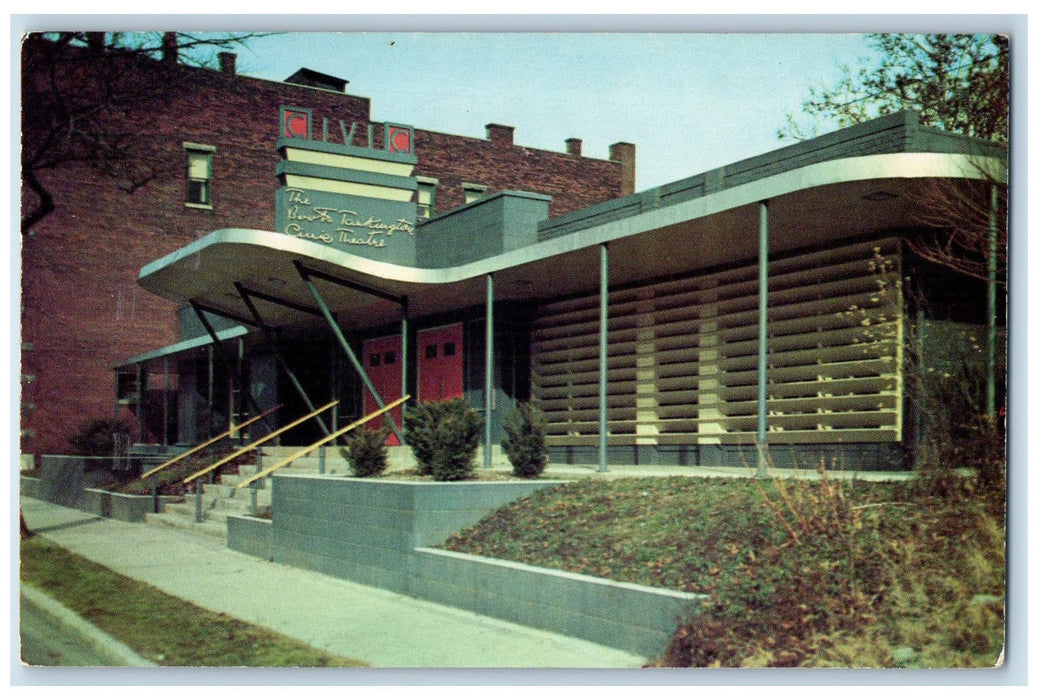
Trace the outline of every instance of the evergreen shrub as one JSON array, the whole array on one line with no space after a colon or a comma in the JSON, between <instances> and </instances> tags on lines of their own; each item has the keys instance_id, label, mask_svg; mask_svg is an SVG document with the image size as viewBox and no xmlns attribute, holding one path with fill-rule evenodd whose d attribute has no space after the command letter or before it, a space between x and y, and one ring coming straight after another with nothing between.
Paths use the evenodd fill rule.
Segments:
<instances>
[{"instance_id":1,"label":"evergreen shrub","mask_svg":"<svg viewBox=\"0 0 1038 700\"><path fill-rule=\"evenodd\" d=\"M346 455L355 476L363 478L377 476L383 473L387 467L387 457L386 442L390 429L387 424L380 428L374 429L365 429L358 431L352 436L346 449Z\"/></svg>"},{"instance_id":2,"label":"evergreen shrub","mask_svg":"<svg viewBox=\"0 0 1038 700\"><path fill-rule=\"evenodd\" d=\"M545 418L537 408L528 403L520 403L504 422L505 436L502 441L502 447L512 465L514 475L523 478L537 478L546 468L548 458L545 440Z\"/></svg>"},{"instance_id":3,"label":"evergreen shrub","mask_svg":"<svg viewBox=\"0 0 1038 700\"><path fill-rule=\"evenodd\" d=\"M420 474L431 475L435 481L453 481L467 479L475 469L475 457L479 444L481 422L478 414L464 399L459 398L436 402L423 402L406 411L407 428L404 439L414 452Z\"/></svg>"},{"instance_id":4,"label":"evergreen shrub","mask_svg":"<svg viewBox=\"0 0 1038 700\"><path fill-rule=\"evenodd\" d=\"M80 424L78 432L70 438L70 445L74 454L82 456L112 456L115 448L114 433L119 432L127 432L128 428L124 423L104 418L94 418Z\"/></svg>"}]
</instances>

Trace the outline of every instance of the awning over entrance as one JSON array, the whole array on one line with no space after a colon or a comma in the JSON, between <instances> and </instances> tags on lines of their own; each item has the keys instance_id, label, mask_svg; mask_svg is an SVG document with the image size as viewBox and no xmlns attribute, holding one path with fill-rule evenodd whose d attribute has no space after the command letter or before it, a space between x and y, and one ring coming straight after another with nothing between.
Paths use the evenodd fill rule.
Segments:
<instances>
[{"instance_id":1,"label":"awning over entrance","mask_svg":"<svg viewBox=\"0 0 1038 700\"><path fill-rule=\"evenodd\" d=\"M534 244L465 264L438 268L409 267L373 260L277 232L241 229L222 229L142 268L138 282L147 290L178 303L192 302L233 318L251 318L236 284L249 291L264 322L272 327L323 322L298 269L297 264L338 281L314 280L342 328L363 328L399 317L399 299L407 297L412 318L478 305L485 301L485 275L493 274L497 300L532 300L556 298L597 288L599 277L599 245L609 244L611 253L610 285L619 286L640 280L753 260L758 252L758 203L769 201L771 256L841 240L856 239L915 225L905 201L928 179L984 178L985 164L975 156L943 153L897 153L823 161L666 205L656 189L639 195L630 215L597 224L595 207L563 217L569 232Z\"/></svg>"}]
</instances>

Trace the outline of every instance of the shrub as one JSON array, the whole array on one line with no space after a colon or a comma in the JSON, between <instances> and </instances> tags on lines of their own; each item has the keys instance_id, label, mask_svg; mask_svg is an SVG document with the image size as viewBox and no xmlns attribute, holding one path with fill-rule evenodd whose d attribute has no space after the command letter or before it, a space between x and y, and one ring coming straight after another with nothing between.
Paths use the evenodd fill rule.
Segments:
<instances>
[{"instance_id":1,"label":"shrub","mask_svg":"<svg viewBox=\"0 0 1038 700\"><path fill-rule=\"evenodd\" d=\"M128 428L124 423L105 418L95 418L84 422L80 425L79 432L70 438L70 445L74 454L84 456L112 456L115 448L114 434L118 432L127 432Z\"/></svg>"},{"instance_id":2,"label":"shrub","mask_svg":"<svg viewBox=\"0 0 1038 700\"><path fill-rule=\"evenodd\" d=\"M351 439L346 449L346 455L356 477L368 477L377 476L384 472L387 467L387 452L385 443L390 431L388 425L377 429L366 429L356 432Z\"/></svg>"},{"instance_id":3,"label":"shrub","mask_svg":"<svg viewBox=\"0 0 1038 700\"><path fill-rule=\"evenodd\" d=\"M535 407L528 403L520 403L504 423L505 436L502 441L502 447L512 465L514 475L523 478L536 478L543 472L547 464L548 458L545 442L545 420L543 414Z\"/></svg>"},{"instance_id":4,"label":"shrub","mask_svg":"<svg viewBox=\"0 0 1038 700\"><path fill-rule=\"evenodd\" d=\"M474 461L479 442L481 423L479 416L463 398L437 402L424 402L413 408L407 409L407 429L404 439L414 452L420 474L431 475L436 481L452 481L465 479L470 476L475 467Z\"/></svg>"}]
</instances>

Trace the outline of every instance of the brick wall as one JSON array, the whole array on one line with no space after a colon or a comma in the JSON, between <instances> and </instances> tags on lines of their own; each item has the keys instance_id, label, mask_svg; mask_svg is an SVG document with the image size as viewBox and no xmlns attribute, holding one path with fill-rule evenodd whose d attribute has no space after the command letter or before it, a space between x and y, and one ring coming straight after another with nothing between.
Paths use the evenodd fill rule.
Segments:
<instances>
[{"instance_id":1,"label":"brick wall","mask_svg":"<svg viewBox=\"0 0 1038 700\"><path fill-rule=\"evenodd\" d=\"M438 178L435 206L438 214L465 204L462 182L488 186L487 193L508 189L528 191L550 195L549 216L556 216L622 195L620 165L615 162L526 147L512 143L510 128L488 124L488 139L472 138L416 129L415 140L419 161L415 175ZM498 140L490 140L495 134Z\"/></svg>"},{"instance_id":2,"label":"brick wall","mask_svg":"<svg viewBox=\"0 0 1038 700\"><path fill-rule=\"evenodd\" d=\"M370 99L214 71L139 63L129 74L136 90L147 85L146 96L107 114L116 131L128 134L130 151L158 168L156 177L131 193L120 189L120 182L83 163L69 163L39 172L39 180L53 193L57 209L22 238L22 429L29 431L21 442L22 453L67 453L68 439L85 419L112 416L114 396L112 363L178 340L174 304L144 292L136 283L139 268L221 227L273 229L279 106L286 104L313 109L315 135L320 133L322 119L327 118L333 142L338 140L338 120L364 122L370 118ZM417 130L418 175L438 177L437 211L463 204L462 181L487 185L490 191L505 189L528 190L553 195L552 216L620 195L619 164L510 145L512 131L506 126L508 143ZM185 141L214 147L212 210L185 207ZM80 61L64 75L81 85L90 83L91 61ZM23 201L30 206L35 199L23 188ZM161 435L143 435L141 441L161 441ZM135 418L126 411L122 417L135 426Z\"/></svg>"}]
</instances>

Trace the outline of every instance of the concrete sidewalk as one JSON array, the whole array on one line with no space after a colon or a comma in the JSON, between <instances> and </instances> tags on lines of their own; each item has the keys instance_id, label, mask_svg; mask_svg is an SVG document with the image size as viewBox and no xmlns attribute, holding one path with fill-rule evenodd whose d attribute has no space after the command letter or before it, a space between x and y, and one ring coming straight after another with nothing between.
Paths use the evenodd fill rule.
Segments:
<instances>
[{"instance_id":1,"label":"concrete sidewalk","mask_svg":"<svg viewBox=\"0 0 1038 700\"><path fill-rule=\"evenodd\" d=\"M124 523L24 497L20 500L26 521L37 534L128 577L145 582L181 599L282 633L320 649L361 660L381 668L638 668L646 660L631 654L592 643L502 621L300 569L277 564L227 549L212 539L154 525Z\"/></svg>"}]
</instances>

